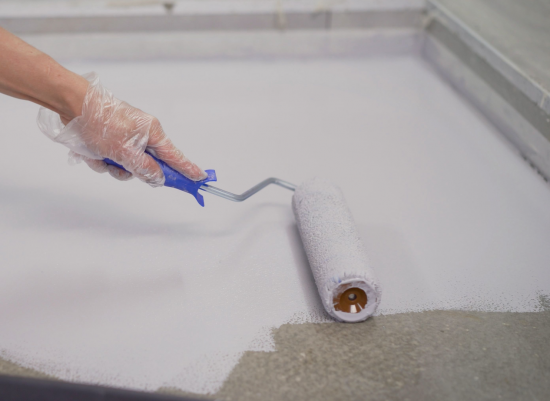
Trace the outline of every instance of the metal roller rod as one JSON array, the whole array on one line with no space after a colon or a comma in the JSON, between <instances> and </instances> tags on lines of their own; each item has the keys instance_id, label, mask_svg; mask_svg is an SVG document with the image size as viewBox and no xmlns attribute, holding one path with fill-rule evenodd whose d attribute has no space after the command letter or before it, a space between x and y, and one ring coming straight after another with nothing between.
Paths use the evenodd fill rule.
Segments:
<instances>
[{"instance_id":1,"label":"metal roller rod","mask_svg":"<svg viewBox=\"0 0 550 401\"><path fill-rule=\"evenodd\" d=\"M205 184L199 188L204 191L223 198L229 200L236 202L241 202L247 199L261 190L270 184L274 184L282 187L292 191L296 190L296 185L279 179L271 177L263 181L240 195L234 194L230 192Z\"/></svg>"}]
</instances>

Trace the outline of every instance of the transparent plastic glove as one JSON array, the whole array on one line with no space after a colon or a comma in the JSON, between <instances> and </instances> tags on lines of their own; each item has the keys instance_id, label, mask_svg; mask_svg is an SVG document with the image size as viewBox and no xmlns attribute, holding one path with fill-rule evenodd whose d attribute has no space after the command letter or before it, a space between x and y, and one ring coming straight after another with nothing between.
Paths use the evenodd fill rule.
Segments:
<instances>
[{"instance_id":1,"label":"transparent plastic glove","mask_svg":"<svg viewBox=\"0 0 550 401\"><path fill-rule=\"evenodd\" d=\"M152 157L145 153L146 150L168 164L173 168L194 181L206 178L207 174L184 156L182 152L176 148L165 134L158 120L152 116L114 97L112 93L101 85L98 77L94 72L83 76L90 82L82 108L82 115L73 119L65 126L57 113L44 108L40 109L37 119L38 126L44 134L54 141L63 144L70 149L69 162L77 163L83 160L96 172L108 172L114 177L120 180L127 180L134 176L154 187L163 186L165 178L162 170ZM103 158L108 158L123 166L129 173L103 162Z\"/></svg>"}]
</instances>

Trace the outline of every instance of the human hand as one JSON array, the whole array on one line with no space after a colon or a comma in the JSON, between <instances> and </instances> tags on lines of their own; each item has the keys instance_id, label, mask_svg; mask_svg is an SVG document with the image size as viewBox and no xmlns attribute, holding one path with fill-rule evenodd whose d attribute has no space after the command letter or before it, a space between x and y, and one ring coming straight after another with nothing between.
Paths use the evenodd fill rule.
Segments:
<instances>
[{"instance_id":1,"label":"human hand","mask_svg":"<svg viewBox=\"0 0 550 401\"><path fill-rule=\"evenodd\" d=\"M40 109L37 122L42 132L55 142L61 143L71 149L70 160L76 162L82 160L96 172L108 172L114 177L120 180L127 180L134 176L154 187L163 185L165 178L160 166L145 152L146 150L192 180L196 181L206 178L207 174L183 155L173 144L164 132L158 119L114 97L112 93L102 86L96 74L91 73L84 76L90 82L82 106L82 115L69 121L62 121L58 114L45 108ZM103 158L108 158L123 166L127 171L105 164Z\"/></svg>"}]
</instances>

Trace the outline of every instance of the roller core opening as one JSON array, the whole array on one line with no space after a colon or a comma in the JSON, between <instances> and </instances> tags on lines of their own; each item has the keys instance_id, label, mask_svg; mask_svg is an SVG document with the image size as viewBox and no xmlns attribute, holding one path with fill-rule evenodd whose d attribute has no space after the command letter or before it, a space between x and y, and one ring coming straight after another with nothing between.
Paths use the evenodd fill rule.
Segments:
<instances>
[{"instance_id":1,"label":"roller core opening","mask_svg":"<svg viewBox=\"0 0 550 401\"><path fill-rule=\"evenodd\" d=\"M358 313L362 311L366 306L368 301L367 296L364 290L360 288L354 287L348 284L343 286L339 288L333 300L335 310L340 311L346 313Z\"/></svg>"}]
</instances>

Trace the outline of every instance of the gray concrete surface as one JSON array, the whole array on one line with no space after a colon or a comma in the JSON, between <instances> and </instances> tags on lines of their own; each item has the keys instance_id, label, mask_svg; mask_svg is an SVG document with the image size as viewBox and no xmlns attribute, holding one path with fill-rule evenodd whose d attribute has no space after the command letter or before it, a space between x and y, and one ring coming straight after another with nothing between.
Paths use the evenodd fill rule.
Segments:
<instances>
[{"instance_id":1,"label":"gray concrete surface","mask_svg":"<svg viewBox=\"0 0 550 401\"><path fill-rule=\"evenodd\" d=\"M550 0L436 0L454 14L545 89L550 91Z\"/></svg>"},{"instance_id":2,"label":"gray concrete surface","mask_svg":"<svg viewBox=\"0 0 550 401\"><path fill-rule=\"evenodd\" d=\"M274 331L276 352L246 352L217 394L211 398L230 401L235 400L348 400L352 399L391 400L544 400L550 393L550 303L547 297L541 297L541 305L546 311L535 313L495 313L452 311L437 311L379 316L359 324L318 324L284 325ZM39 373L0 360L0 373L26 376L45 377ZM163 388L159 392L177 395L197 396L169 388Z\"/></svg>"},{"instance_id":3,"label":"gray concrete surface","mask_svg":"<svg viewBox=\"0 0 550 401\"><path fill-rule=\"evenodd\" d=\"M320 324L286 325L274 331L277 351L272 353L247 352L233 371L217 395L219 399L230 400L528 400L548 399L550 392L550 312L532 313L491 313L448 311L432 311L421 313L380 316L360 324Z\"/></svg>"},{"instance_id":4,"label":"gray concrete surface","mask_svg":"<svg viewBox=\"0 0 550 401\"><path fill-rule=\"evenodd\" d=\"M40 379L55 379L55 378L33 369L26 368L2 358L0 353L0 374L5 375L19 376L24 377L28 377Z\"/></svg>"}]
</instances>

